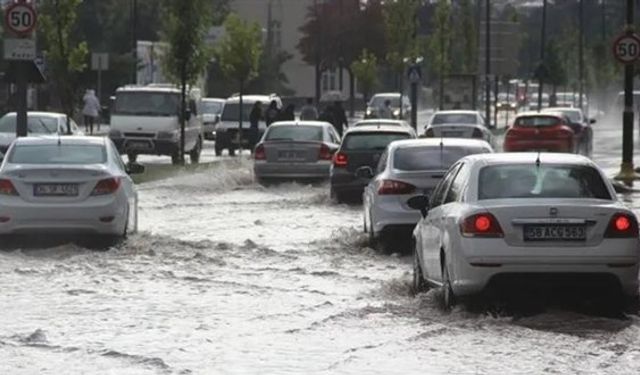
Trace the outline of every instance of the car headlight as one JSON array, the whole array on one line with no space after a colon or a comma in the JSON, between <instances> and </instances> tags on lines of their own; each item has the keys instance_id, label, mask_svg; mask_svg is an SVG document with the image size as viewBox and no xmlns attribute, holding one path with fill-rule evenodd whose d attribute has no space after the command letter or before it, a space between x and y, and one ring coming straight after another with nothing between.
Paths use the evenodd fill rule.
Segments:
<instances>
[{"instance_id":1,"label":"car headlight","mask_svg":"<svg viewBox=\"0 0 640 375\"><path fill-rule=\"evenodd\" d=\"M158 139L165 140L175 140L179 139L179 135L178 131L160 131L162 132L158 132L157 137Z\"/></svg>"},{"instance_id":2,"label":"car headlight","mask_svg":"<svg viewBox=\"0 0 640 375\"><path fill-rule=\"evenodd\" d=\"M372 114L372 110L369 108L367 108L365 113L367 114L365 115L370 115Z\"/></svg>"},{"instance_id":3,"label":"car headlight","mask_svg":"<svg viewBox=\"0 0 640 375\"><path fill-rule=\"evenodd\" d=\"M122 138L122 133L120 130L112 129L109 132L109 138L117 139L118 138Z\"/></svg>"},{"instance_id":4,"label":"car headlight","mask_svg":"<svg viewBox=\"0 0 640 375\"><path fill-rule=\"evenodd\" d=\"M395 110L393 113L393 114L395 117L399 117L400 115L400 110Z\"/></svg>"}]
</instances>

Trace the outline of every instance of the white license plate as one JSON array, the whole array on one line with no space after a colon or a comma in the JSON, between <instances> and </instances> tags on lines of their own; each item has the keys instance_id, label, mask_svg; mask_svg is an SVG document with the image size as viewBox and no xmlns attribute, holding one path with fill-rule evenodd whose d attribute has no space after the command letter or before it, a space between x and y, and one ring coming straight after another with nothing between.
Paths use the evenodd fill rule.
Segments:
<instances>
[{"instance_id":1,"label":"white license plate","mask_svg":"<svg viewBox=\"0 0 640 375\"><path fill-rule=\"evenodd\" d=\"M295 160L299 160L304 159L305 154L303 153L305 152L289 151L279 151L278 154L278 158L280 159Z\"/></svg>"},{"instance_id":2,"label":"white license plate","mask_svg":"<svg viewBox=\"0 0 640 375\"><path fill-rule=\"evenodd\" d=\"M132 150L149 150L153 148L152 144L150 142L146 141L130 141L128 142L127 143L127 149Z\"/></svg>"},{"instance_id":3,"label":"white license plate","mask_svg":"<svg viewBox=\"0 0 640 375\"><path fill-rule=\"evenodd\" d=\"M524 241L582 241L586 240L586 227L583 225L532 225L524 227Z\"/></svg>"},{"instance_id":4,"label":"white license plate","mask_svg":"<svg viewBox=\"0 0 640 375\"><path fill-rule=\"evenodd\" d=\"M35 184L34 187L34 196L64 196L62 197L71 196L78 196L78 184Z\"/></svg>"}]
</instances>

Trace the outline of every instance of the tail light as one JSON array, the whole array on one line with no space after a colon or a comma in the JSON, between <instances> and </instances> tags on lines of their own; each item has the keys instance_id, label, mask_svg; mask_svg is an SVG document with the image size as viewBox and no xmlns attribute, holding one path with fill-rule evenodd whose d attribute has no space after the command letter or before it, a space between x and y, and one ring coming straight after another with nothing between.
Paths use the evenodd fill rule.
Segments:
<instances>
[{"instance_id":1,"label":"tail light","mask_svg":"<svg viewBox=\"0 0 640 375\"><path fill-rule=\"evenodd\" d=\"M121 184L121 179L116 177L110 178L100 180L96 185L94 189L91 194L93 196L98 196L112 194L116 192L119 188Z\"/></svg>"},{"instance_id":2,"label":"tail light","mask_svg":"<svg viewBox=\"0 0 640 375\"><path fill-rule=\"evenodd\" d=\"M489 213L482 213L470 216L465 219L461 225L461 232L464 237L476 237L499 238L504 236L504 233L495 216Z\"/></svg>"},{"instance_id":3,"label":"tail light","mask_svg":"<svg viewBox=\"0 0 640 375\"><path fill-rule=\"evenodd\" d=\"M476 128L473 131L472 138L482 138L484 137L483 133L480 129Z\"/></svg>"},{"instance_id":4,"label":"tail light","mask_svg":"<svg viewBox=\"0 0 640 375\"><path fill-rule=\"evenodd\" d=\"M379 182L378 193L380 195L406 195L411 194L415 191L416 187L410 184L401 181L391 180L382 180Z\"/></svg>"},{"instance_id":5,"label":"tail light","mask_svg":"<svg viewBox=\"0 0 640 375\"><path fill-rule=\"evenodd\" d=\"M428 128L425 133L425 136L428 137L433 137L434 135L434 130L432 128Z\"/></svg>"},{"instance_id":6,"label":"tail light","mask_svg":"<svg viewBox=\"0 0 640 375\"><path fill-rule=\"evenodd\" d=\"M338 153L334 155L333 163L334 167L346 167L348 162L348 157L346 154L342 153Z\"/></svg>"},{"instance_id":7,"label":"tail light","mask_svg":"<svg viewBox=\"0 0 640 375\"><path fill-rule=\"evenodd\" d=\"M0 195L18 196L18 193L13 184L10 180L6 179L0 179Z\"/></svg>"},{"instance_id":8,"label":"tail light","mask_svg":"<svg viewBox=\"0 0 640 375\"><path fill-rule=\"evenodd\" d=\"M322 160L331 160L333 156L330 149L325 143L321 144L319 152L319 159Z\"/></svg>"},{"instance_id":9,"label":"tail light","mask_svg":"<svg viewBox=\"0 0 640 375\"><path fill-rule=\"evenodd\" d=\"M638 223L635 217L631 215L623 213L619 213L614 215L611 219L608 226L604 236L606 238L633 238L638 237L639 234Z\"/></svg>"},{"instance_id":10,"label":"tail light","mask_svg":"<svg viewBox=\"0 0 640 375\"><path fill-rule=\"evenodd\" d=\"M260 145L257 145L254 151L254 160L266 160L266 154L265 149L263 144L258 144Z\"/></svg>"}]
</instances>

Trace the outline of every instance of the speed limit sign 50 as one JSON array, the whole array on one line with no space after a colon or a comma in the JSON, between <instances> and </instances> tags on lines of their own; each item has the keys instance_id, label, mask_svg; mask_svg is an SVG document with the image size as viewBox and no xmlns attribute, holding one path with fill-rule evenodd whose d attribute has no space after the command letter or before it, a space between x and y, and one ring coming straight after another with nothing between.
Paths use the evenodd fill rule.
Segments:
<instances>
[{"instance_id":1,"label":"speed limit sign 50","mask_svg":"<svg viewBox=\"0 0 640 375\"><path fill-rule=\"evenodd\" d=\"M613 52L616 59L620 62L624 64L630 64L636 62L640 57L640 38L635 34L625 34L620 36L614 41L613 48Z\"/></svg>"},{"instance_id":2,"label":"speed limit sign 50","mask_svg":"<svg viewBox=\"0 0 640 375\"><path fill-rule=\"evenodd\" d=\"M30 3L22 2L9 5L5 11L5 27L11 32L19 36L27 36L31 34L35 27L37 22L37 14L35 8Z\"/></svg>"}]
</instances>

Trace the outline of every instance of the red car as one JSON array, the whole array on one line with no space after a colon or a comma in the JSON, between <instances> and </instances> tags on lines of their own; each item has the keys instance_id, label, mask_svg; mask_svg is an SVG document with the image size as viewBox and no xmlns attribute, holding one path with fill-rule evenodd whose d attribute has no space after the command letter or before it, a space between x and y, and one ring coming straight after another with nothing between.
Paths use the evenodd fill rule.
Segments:
<instances>
[{"instance_id":1,"label":"red car","mask_svg":"<svg viewBox=\"0 0 640 375\"><path fill-rule=\"evenodd\" d=\"M543 113L533 112L531 113L524 113L517 116L512 126L507 130L503 148L505 152L519 152L538 151L571 153L578 153L580 140L578 136L572 128L567 118L562 113Z\"/></svg>"}]
</instances>

